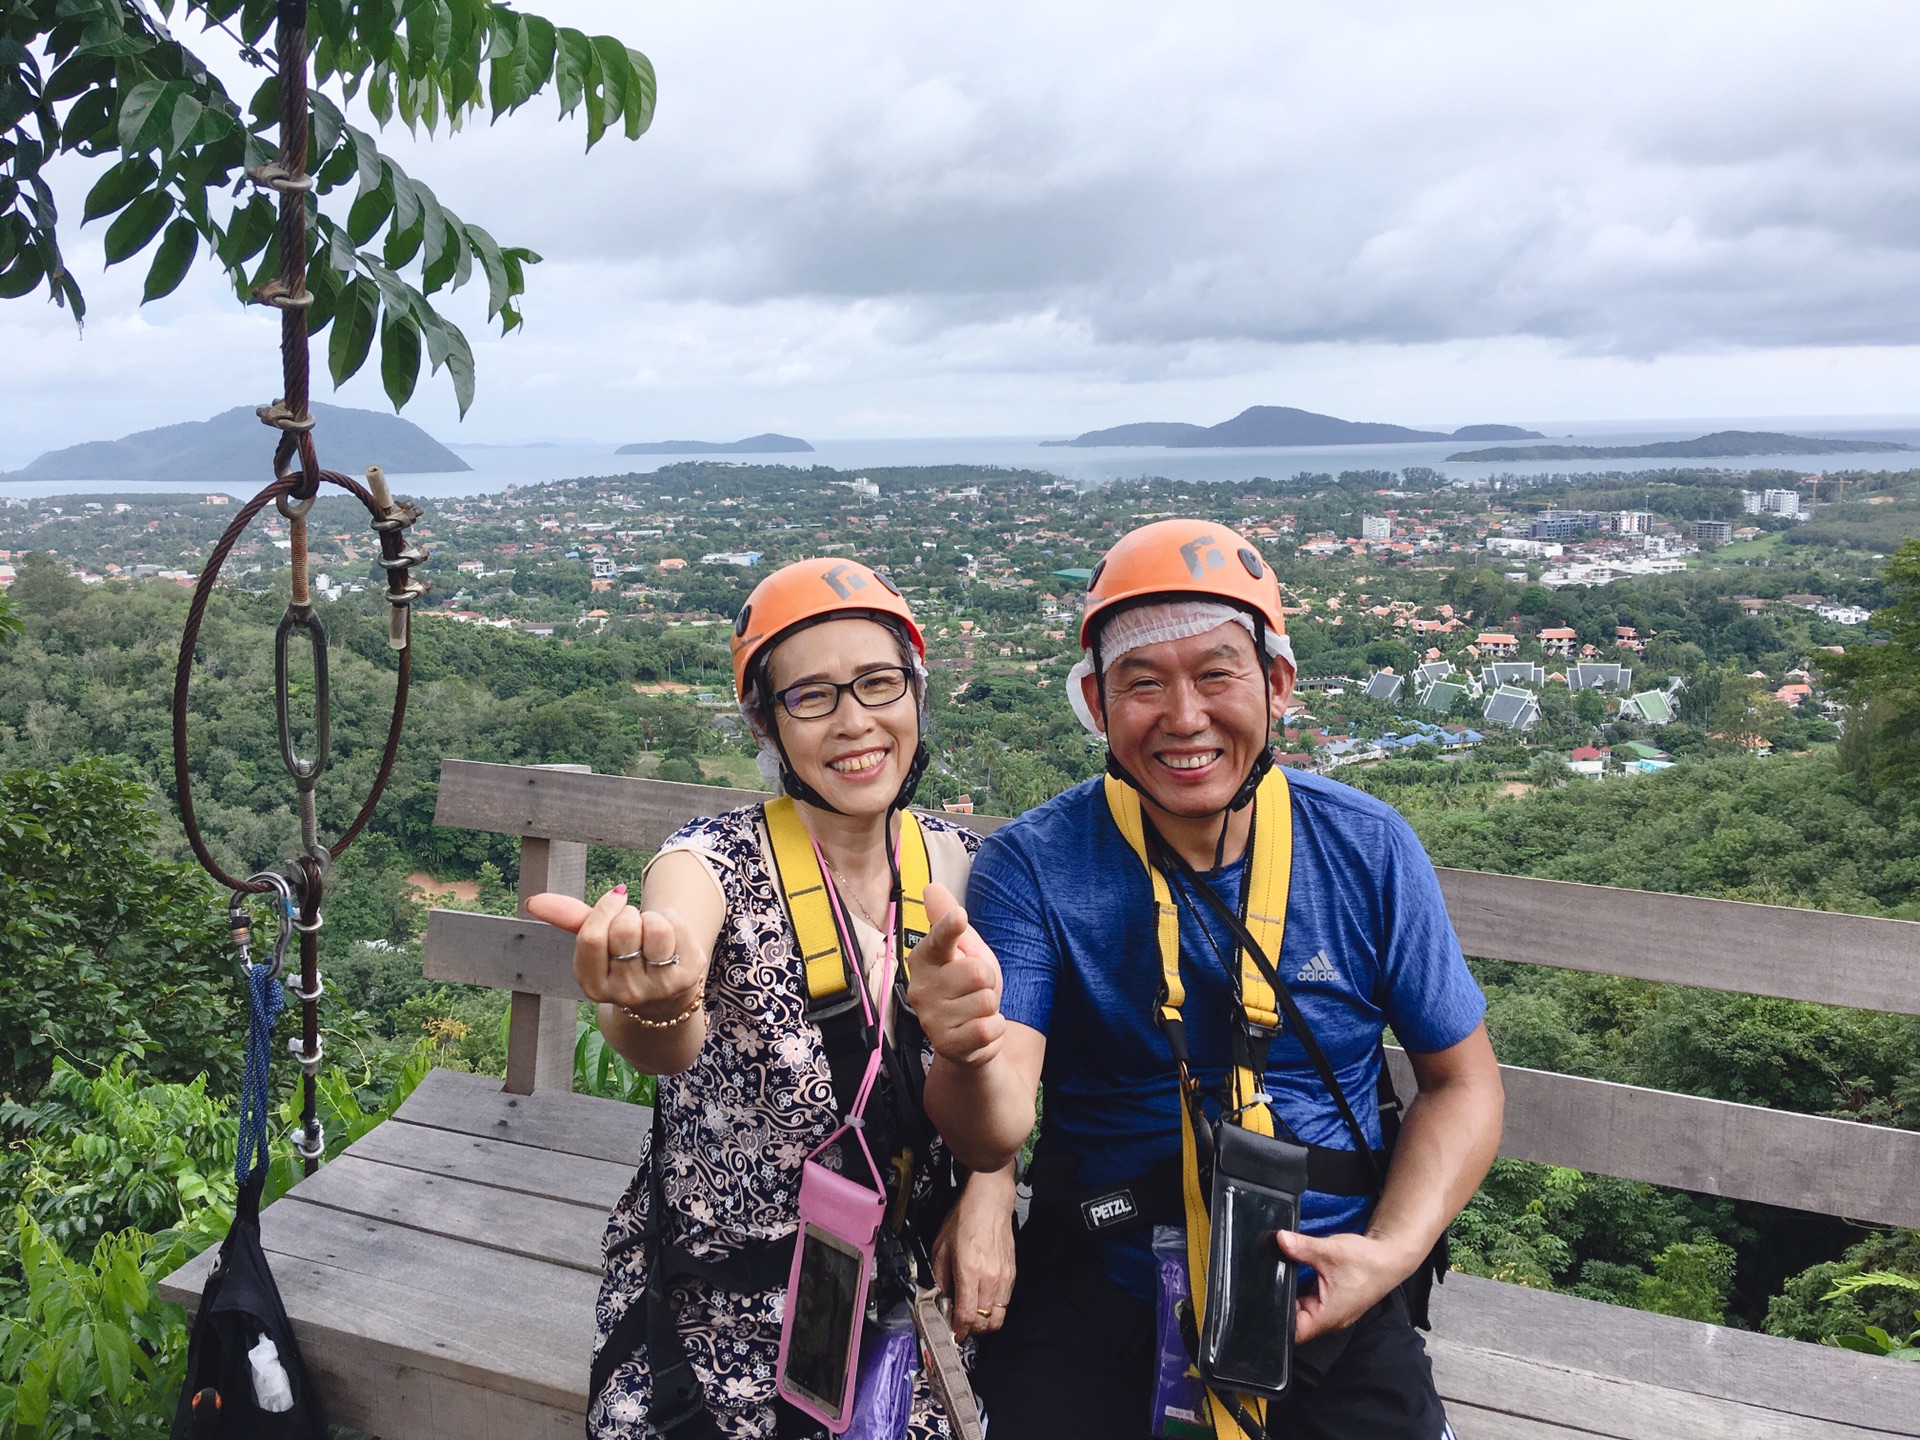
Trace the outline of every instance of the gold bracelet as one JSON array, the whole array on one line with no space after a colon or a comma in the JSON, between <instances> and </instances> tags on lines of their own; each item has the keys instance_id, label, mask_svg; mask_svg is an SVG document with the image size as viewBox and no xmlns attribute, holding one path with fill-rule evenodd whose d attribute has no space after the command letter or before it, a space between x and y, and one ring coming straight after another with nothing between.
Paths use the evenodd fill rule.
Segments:
<instances>
[{"instance_id":1,"label":"gold bracelet","mask_svg":"<svg viewBox=\"0 0 1920 1440\"><path fill-rule=\"evenodd\" d=\"M662 1020L651 1019L624 1005L617 1007L630 1021L642 1027L652 1029L666 1029L673 1028L689 1020L703 1008L705 996L703 983L687 1008L670 1019Z\"/></svg>"}]
</instances>

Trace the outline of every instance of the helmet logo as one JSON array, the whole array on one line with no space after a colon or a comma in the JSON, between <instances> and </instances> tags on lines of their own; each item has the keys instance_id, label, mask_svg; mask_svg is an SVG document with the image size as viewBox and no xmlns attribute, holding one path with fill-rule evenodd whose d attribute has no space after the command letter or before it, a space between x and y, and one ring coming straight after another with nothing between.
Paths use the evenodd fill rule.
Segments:
<instances>
[{"instance_id":1,"label":"helmet logo","mask_svg":"<svg viewBox=\"0 0 1920 1440\"><path fill-rule=\"evenodd\" d=\"M1251 577L1257 580L1263 577L1263 564L1257 553L1249 547L1243 547L1238 552L1238 557Z\"/></svg>"},{"instance_id":2,"label":"helmet logo","mask_svg":"<svg viewBox=\"0 0 1920 1440\"><path fill-rule=\"evenodd\" d=\"M844 600L849 598L855 591L866 588L866 583L851 565L837 563L822 575L823 580L833 589L838 598Z\"/></svg>"},{"instance_id":3,"label":"helmet logo","mask_svg":"<svg viewBox=\"0 0 1920 1440\"><path fill-rule=\"evenodd\" d=\"M1197 537L1180 547L1180 554L1194 580L1202 579L1205 571L1217 570L1224 567L1226 559L1216 545L1215 537L1209 533Z\"/></svg>"}]
</instances>

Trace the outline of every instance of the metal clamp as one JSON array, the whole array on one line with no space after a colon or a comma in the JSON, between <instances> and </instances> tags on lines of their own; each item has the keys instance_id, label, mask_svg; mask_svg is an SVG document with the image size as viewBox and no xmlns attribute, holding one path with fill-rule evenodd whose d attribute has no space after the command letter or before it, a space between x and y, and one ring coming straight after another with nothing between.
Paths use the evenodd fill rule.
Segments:
<instances>
[{"instance_id":1,"label":"metal clamp","mask_svg":"<svg viewBox=\"0 0 1920 1440\"><path fill-rule=\"evenodd\" d=\"M256 415L268 427L297 434L311 432L318 422L310 415L301 418L281 399L268 406L256 407Z\"/></svg>"},{"instance_id":2,"label":"metal clamp","mask_svg":"<svg viewBox=\"0 0 1920 1440\"><path fill-rule=\"evenodd\" d=\"M284 310L305 310L311 308L315 302L315 297L310 291L290 292L282 280L275 277L250 291L252 302ZM276 424L274 428L286 428Z\"/></svg>"},{"instance_id":3,"label":"metal clamp","mask_svg":"<svg viewBox=\"0 0 1920 1440\"><path fill-rule=\"evenodd\" d=\"M288 1052L297 1059L303 1072L310 1076L316 1075L324 1057L324 1047L319 1037L315 1037L315 1048L311 1055L304 1052L302 1039L296 1036L288 1038L287 1045Z\"/></svg>"},{"instance_id":4,"label":"metal clamp","mask_svg":"<svg viewBox=\"0 0 1920 1440\"><path fill-rule=\"evenodd\" d=\"M309 991L301 989L293 983L286 984L285 989L288 996L302 1002L316 1002L323 996L325 988L321 973L316 969L313 989Z\"/></svg>"},{"instance_id":5,"label":"metal clamp","mask_svg":"<svg viewBox=\"0 0 1920 1440\"><path fill-rule=\"evenodd\" d=\"M316 177L304 174L295 176L283 163L276 161L266 164L248 168L246 173L249 179L257 186L284 194L313 192L317 185Z\"/></svg>"},{"instance_id":6,"label":"metal clamp","mask_svg":"<svg viewBox=\"0 0 1920 1440\"><path fill-rule=\"evenodd\" d=\"M317 1118L308 1127L291 1132L289 1137L296 1152L303 1160L311 1162L323 1159L325 1148L325 1138L324 1127Z\"/></svg>"}]
</instances>

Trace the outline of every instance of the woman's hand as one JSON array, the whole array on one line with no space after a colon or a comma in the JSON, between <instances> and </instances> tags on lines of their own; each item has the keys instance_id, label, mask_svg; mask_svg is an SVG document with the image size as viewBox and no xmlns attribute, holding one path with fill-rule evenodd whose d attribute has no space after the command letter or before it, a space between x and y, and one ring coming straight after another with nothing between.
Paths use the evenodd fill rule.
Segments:
<instances>
[{"instance_id":1,"label":"woman's hand","mask_svg":"<svg viewBox=\"0 0 1920 1440\"><path fill-rule=\"evenodd\" d=\"M627 902L627 886L614 886L592 908L575 898L548 892L529 897L524 906L532 917L576 934L574 967L582 992L591 1000L620 1007L647 1019L669 1020L688 1009L703 986L710 958L692 939L685 921L675 907L643 912Z\"/></svg>"},{"instance_id":2,"label":"woman's hand","mask_svg":"<svg viewBox=\"0 0 1920 1440\"><path fill-rule=\"evenodd\" d=\"M971 1176L936 1238L931 1257L937 1284L952 1299L952 1323L956 1340L964 1340L969 1334L994 1332L1002 1327L1015 1278L1015 1252L1012 1226L1015 1194L1012 1165L1001 1171Z\"/></svg>"}]
</instances>

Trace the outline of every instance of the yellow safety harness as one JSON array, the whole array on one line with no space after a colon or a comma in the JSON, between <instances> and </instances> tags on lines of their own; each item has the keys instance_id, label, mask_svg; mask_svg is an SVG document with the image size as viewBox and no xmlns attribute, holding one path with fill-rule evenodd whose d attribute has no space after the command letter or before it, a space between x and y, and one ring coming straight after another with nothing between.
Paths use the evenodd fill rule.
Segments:
<instances>
[{"instance_id":1,"label":"yellow safety harness","mask_svg":"<svg viewBox=\"0 0 1920 1440\"><path fill-rule=\"evenodd\" d=\"M1139 793L1111 776L1104 781L1105 798L1116 825L1145 868L1152 888L1162 977L1157 1016L1172 1045L1181 1087L1182 1179L1190 1278L1196 1327L1204 1327L1210 1226L1200 1174L1195 1114L1200 1096L1188 1068L1182 1013L1186 995L1180 971L1180 918L1167 877L1151 860ZM1250 859L1243 887L1245 925L1267 955L1277 961L1281 953L1292 868L1292 810L1288 783L1280 767L1273 767L1255 791ZM1265 1077L1255 1072L1245 1048L1237 1046L1227 1081L1223 1110L1252 1132L1274 1136L1274 1116L1266 1100ZM1241 948L1239 986L1244 1022L1256 1032L1271 1036L1281 1025L1273 989L1251 955ZM1218 1440L1247 1440L1228 1407L1210 1393ZM1242 1395L1236 1402L1264 1425L1265 1401Z\"/></svg>"},{"instance_id":2,"label":"yellow safety harness","mask_svg":"<svg viewBox=\"0 0 1920 1440\"><path fill-rule=\"evenodd\" d=\"M791 798L783 796L762 806L782 894L800 944L810 1007L833 1004L851 994L852 961L846 954L813 842ZM901 811L901 844L898 904L908 949L929 930L923 895L931 877L925 837L913 812Z\"/></svg>"}]
</instances>

